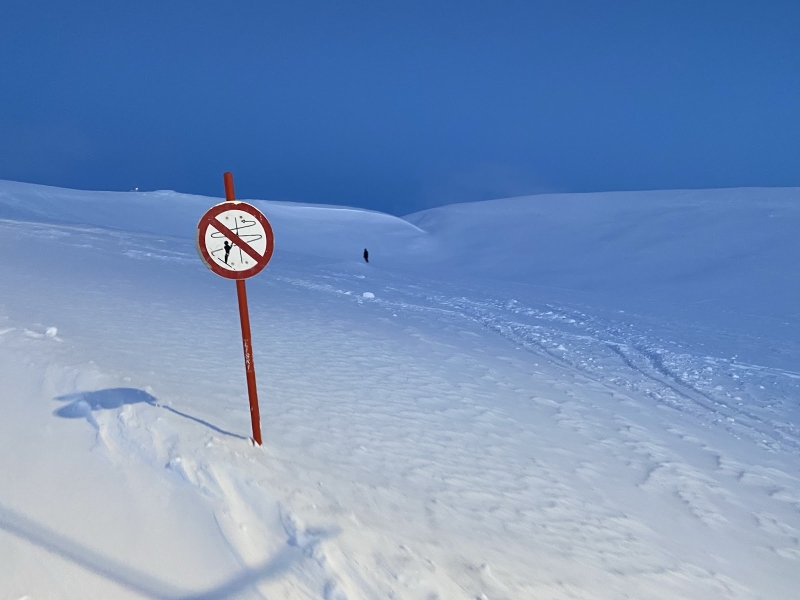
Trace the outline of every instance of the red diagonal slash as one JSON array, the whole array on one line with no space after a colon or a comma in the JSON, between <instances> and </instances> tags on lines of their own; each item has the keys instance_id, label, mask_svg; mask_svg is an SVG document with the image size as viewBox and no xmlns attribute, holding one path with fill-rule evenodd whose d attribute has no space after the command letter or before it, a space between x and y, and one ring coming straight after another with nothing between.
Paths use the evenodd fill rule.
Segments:
<instances>
[{"instance_id":1,"label":"red diagonal slash","mask_svg":"<svg viewBox=\"0 0 800 600\"><path fill-rule=\"evenodd\" d=\"M261 261L264 257L256 252L252 247L243 240L235 233L224 225L218 218L213 217L208 220L209 224L213 226L230 240L233 244L237 246L257 262Z\"/></svg>"}]
</instances>

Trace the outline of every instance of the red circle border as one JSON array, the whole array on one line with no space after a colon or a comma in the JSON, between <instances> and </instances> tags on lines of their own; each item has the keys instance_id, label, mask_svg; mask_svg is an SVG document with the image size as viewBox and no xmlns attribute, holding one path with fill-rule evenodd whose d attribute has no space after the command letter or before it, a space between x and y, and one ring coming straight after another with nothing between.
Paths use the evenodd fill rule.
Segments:
<instances>
[{"instance_id":1,"label":"red circle border","mask_svg":"<svg viewBox=\"0 0 800 600\"><path fill-rule=\"evenodd\" d=\"M265 215L255 207L247 203L239 201L225 201L210 208L199 221L196 232L196 248L204 264L214 273L224 278L236 280L249 278L259 273L271 259L274 249L274 235L271 225ZM205 247L204 241L207 229L218 215L228 210L235 210L243 211L256 218L263 227L266 235L266 251L253 267L243 271L232 271L218 266Z\"/></svg>"}]
</instances>

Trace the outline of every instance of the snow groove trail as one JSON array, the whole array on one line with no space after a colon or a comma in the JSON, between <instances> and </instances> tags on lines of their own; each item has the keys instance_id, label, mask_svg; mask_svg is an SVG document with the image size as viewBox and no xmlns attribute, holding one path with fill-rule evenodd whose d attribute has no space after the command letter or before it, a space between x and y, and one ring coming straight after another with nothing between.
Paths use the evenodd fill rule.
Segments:
<instances>
[{"instance_id":1,"label":"snow groove trail","mask_svg":"<svg viewBox=\"0 0 800 600\"><path fill-rule=\"evenodd\" d=\"M800 456L800 429L792 425L800 411L785 402L798 397L800 389L796 381L800 374L761 367L754 371L732 360L693 354L677 347L674 340L654 339L636 330L634 326L615 322L580 312L549 306L545 310L526 307L515 301L504 303L499 301L477 302L462 298L453 301L437 298L441 304L457 306L464 314L521 346L543 353L597 380L647 395L658 401L703 420L719 424L735 434L749 436L754 442L771 447L788 449ZM785 409L784 416L773 410L762 417L754 411L766 405L767 409ZM522 323L515 320L520 313L546 325ZM604 346L621 359L622 365L610 361ZM773 394L759 393L769 385ZM629 367L627 373L620 367Z\"/></svg>"},{"instance_id":2,"label":"snow groove trail","mask_svg":"<svg viewBox=\"0 0 800 600\"><path fill-rule=\"evenodd\" d=\"M524 553L558 573L547 557L557 556L584 566L596 564L598 581L609 571L621 574L619 582L604 581L610 589L638 589L641 597L757 598L719 565L684 564L678 557L687 550L658 552L663 543L654 541L682 529L691 538L699 525L711 529L710 540L737 535L730 524L762 512L780 515L781 531L795 531L798 519L793 507L798 482L795 476L732 456L686 430L697 419L736 439L741 432L724 419L723 408L704 396L706 388L666 366L672 361L701 371L708 365L736 368L736 362L678 352L673 343L640 332L634 323L604 321L585 310L561 309L549 303L536 310L516 300L497 300L485 294L471 298L415 284L404 288L397 280L365 279L359 274L334 272L322 277L281 277L281 282L337 297L336 306L346 304L392 323L405 323L411 336L417 335L415 325L434 319L449 336L474 340L475 356L464 357L454 341L438 346L433 364L458 365L458 373L472 373L474 383L449 399L445 389L425 391L427 406L409 407L398 393L388 396L395 415L409 415L409 423L429 422L423 431L449 436L447 443L427 443L416 435L397 431L389 439L405 439L427 450L411 468L370 462L371 457L397 456L402 446L380 449L373 442L359 444L358 423L381 432L395 431L399 424L364 418L387 410L384 402L363 405L363 410L347 414L329 431L349 431L355 463L341 470L364 469L368 473L400 473L402 478L381 484L388 489L409 489L411 496L435 495L437 502L425 510L431 527L465 513L470 518L461 524L491 541L504 531L509 554ZM536 571L532 578L539 584L529 588L506 571L500 577L520 598L542 593L560 597L563 590L548 587L549 575ZM415 381L432 381L409 366L394 365L390 372L406 375L366 386L401 391ZM771 443L761 446L778 453L793 449L797 438L767 429ZM777 540L770 551L781 557L794 556L795 538L790 533ZM624 498L598 494L596 484L613 482L612 488L638 490ZM762 475L782 492L761 497L760 486L751 487ZM508 465L511 473L524 473L521 488L506 482L499 464ZM756 421L741 429L757 446L764 438ZM336 440L313 440L321 455L332 456ZM673 515L680 524L653 530L661 514ZM450 409L445 422L433 419L437 399ZM654 513L646 515L633 508L641 492ZM343 355L333 372L347 375L353 367ZM461 458L436 447L474 449ZM494 436L483 430L484 420L499 426ZM320 404L310 414L320 416L333 410ZM683 589L670 588L677 579L693 582ZM495 353L498 360L515 366L510 371L489 359ZM714 391L724 398L735 392L730 387ZM623 356L608 347L615 342L627 351ZM654 403L674 410L666 413L651 410ZM414 481L424 482L428 489L413 491ZM480 332L486 330L499 334L494 342ZM665 357L654 365L653 347ZM515 597L514 593L493 589L495 595ZM528 348L532 354L513 353L514 348ZM448 519L433 518L444 507ZM515 464L513 457L518 451L526 458ZM476 438L463 438L465 430L477 433ZM471 497L476 499L474 512L468 512ZM376 298L364 298L361 291L370 291ZM724 382L725 372L710 375ZM560 429L554 433L548 426L554 421ZM487 475L483 485L475 472ZM510 449L508 439L522 444ZM786 502L770 503L785 494ZM465 423L452 431L454 420ZM420 333L419 342L433 342ZM588 443L589 454L577 448ZM466 410L473 403L477 413ZM425 458L435 455L432 465Z\"/></svg>"},{"instance_id":3,"label":"snow groove trail","mask_svg":"<svg viewBox=\"0 0 800 600\"><path fill-rule=\"evenodd\" d=\"M383 293L374 301L394 312L421 312L447 319L472 321L535 354L544 355L566 367L575 369L599 382L647 396L676 410L687 413L705 422L712 423L767 448L788 450L800 456L800 372L742 363L736 359L699 353L679 337L669 338L647 332L651 324L636 315L619 312L612 318L586 307L577 308L543 301L540 306L475 290L474 297L441 294L441 290L415 283L403 287L395 280L383 285ZM320 283L294 278L285 279L291 284L352 297L358 302L365 301L350 289L361 282L346 273L333 272L318 279L339 283Z\"/></svg>"}]
</instances>

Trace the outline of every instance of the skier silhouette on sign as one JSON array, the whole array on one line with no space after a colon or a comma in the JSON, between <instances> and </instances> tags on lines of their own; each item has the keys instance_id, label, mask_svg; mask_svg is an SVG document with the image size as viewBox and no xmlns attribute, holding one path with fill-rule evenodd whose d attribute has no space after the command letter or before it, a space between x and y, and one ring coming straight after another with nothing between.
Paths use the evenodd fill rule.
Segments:
<instances>
[{"instance_id":1,"label":"skier silhouette on sign","mask_svg":"<svg viewBox=\"0 0 800 600\"><path fill-rule=\"evenodd\" d=\"M365 248L363 252L363 257L366 263L369 263L369 254L367 249Z\"/></svg>"},{"instance_id":2,"label":"skier silhouette on sign","mask_svg":"<svg viewBox=\"0 0 800 600\"><path fill-rule=\"evenodd\" d=\"M228 242L230 241L225 240L224 244L223 244L225 251L224 261L227 266L228 263L228 259L230 251L232 247L232 245Z\"/></svg>"}]
</instances>

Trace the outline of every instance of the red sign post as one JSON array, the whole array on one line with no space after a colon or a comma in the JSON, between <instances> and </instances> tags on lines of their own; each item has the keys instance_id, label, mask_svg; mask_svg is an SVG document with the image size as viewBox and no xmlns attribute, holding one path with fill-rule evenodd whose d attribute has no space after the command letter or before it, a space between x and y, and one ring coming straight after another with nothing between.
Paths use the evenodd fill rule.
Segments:
<instances>
[{"instance_id":1,"label":"red sign post","mask_svg":"<svg viewBox=\"0 0 800 600\"><path fill-rule=\"evenodd\" d=\"M274 237L270 223L260 211L251 205L235 200L232 172L225 172L224 177L226 202L215 206L207 211L198 224L196 239L198 253L206 266L215 273L223 277L235 280L237 292L253 437L257 446L262 444L259 409L245 281L262 270L270 260L274 249Z\"/></svg>"}]
</instances>

